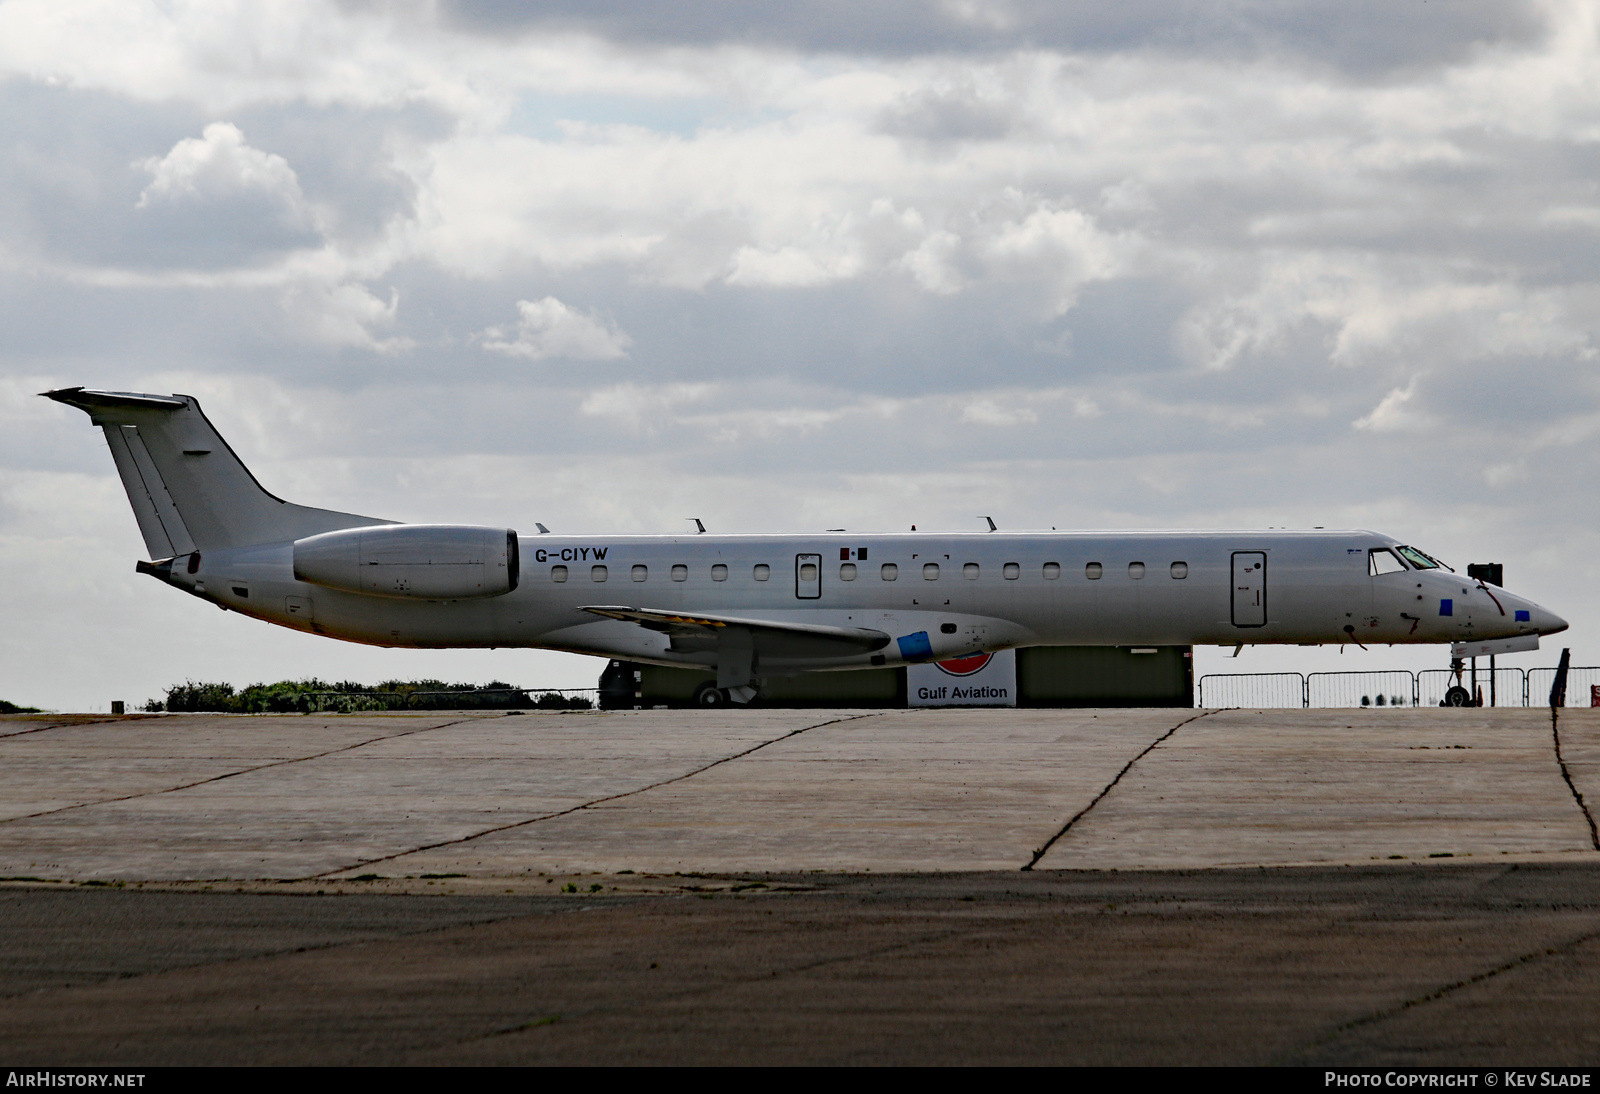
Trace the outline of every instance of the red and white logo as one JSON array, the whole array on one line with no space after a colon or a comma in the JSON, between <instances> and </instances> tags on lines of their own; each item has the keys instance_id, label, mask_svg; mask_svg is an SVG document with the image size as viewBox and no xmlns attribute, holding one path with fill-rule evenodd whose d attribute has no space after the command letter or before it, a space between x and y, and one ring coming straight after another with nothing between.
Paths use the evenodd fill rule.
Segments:
<instances>
[{"instance_id":1,"label":"red and white logo","mask_svg":"<svg viewBox=\"0 0 1600 1094\"><path fill-rule=\"evenodd\" d=\"M936 662L937 668L948 675L958 677L966 677L977 673L987 666L993 657L993 653L980 653L969 656Z\"/></svg>"}]
</instances>

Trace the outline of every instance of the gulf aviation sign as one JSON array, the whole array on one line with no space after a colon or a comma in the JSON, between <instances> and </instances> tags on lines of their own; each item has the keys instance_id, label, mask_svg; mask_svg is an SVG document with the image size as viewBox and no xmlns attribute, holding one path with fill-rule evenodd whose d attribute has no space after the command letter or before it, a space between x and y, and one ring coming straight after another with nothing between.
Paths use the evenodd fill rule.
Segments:
<instances>
[{"instance_id":1,"label":"gulf aviation sign","mask_svg":"<svg viewBox=\"0 0 1600 1094\"><path fill-rule=\"evenodd\" d=\"M909 705L913 707L971 706L1017 706L1016 655L1014 650L1004 650L991 654L985 653L937 662L908 665L907 670L907 689Z\"/></svg>"}]
</instances>

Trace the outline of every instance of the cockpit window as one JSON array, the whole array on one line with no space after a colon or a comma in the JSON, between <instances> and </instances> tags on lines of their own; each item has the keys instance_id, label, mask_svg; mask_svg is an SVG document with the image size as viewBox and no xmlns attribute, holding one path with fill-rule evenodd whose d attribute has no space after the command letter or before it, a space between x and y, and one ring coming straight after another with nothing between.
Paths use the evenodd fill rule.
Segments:
<instances>
[{"instance_id":1,"label":"cockpit window","mask_svg":"<svg viewBox=\"0 0 1600 1094\"><path fill-rule=\"evenodd\" d=\"M1369 574L1373 576L1404 571L1405 567L1390 549L1370 549L1369 554Z\"/></svg>"},{"instance_id":2,"label":"cockpit window","mask_svg":"<svg viewBox=\"0 0 1600 1094\"><path fill-rule=\"evenodd\" d=\"M1409 546L1397 546L1395 549L1403 559L1416 569L1422 570L1440 568L1443 564L1417 549Z\"/></svg>"}]
</instances>

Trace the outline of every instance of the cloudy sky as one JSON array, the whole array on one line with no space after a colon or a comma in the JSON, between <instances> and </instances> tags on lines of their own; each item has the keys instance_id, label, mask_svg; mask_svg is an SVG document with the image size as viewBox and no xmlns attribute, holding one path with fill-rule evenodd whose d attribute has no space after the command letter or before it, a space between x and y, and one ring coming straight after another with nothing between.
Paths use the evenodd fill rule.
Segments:
<instances>
[{"instance_id":1,"label":"cloudy sky","mask_svg":"<svg viewBox=\"0 0 1600 1094\"><path fill-rule=\"evenodd\" d=\"M1503 561L1508 584L1568 616L1577 663L1600 664L1600 12L1594 2L1490 0L1135 0L1117 5L881 0L360 4L4 0L0 29L0 698L72 710L145 699L177 680L420 675L587 687L598 662L541 652L395 652L344 646L224 614L132 573L143 548L106 450L82 414L34 396L68 384L194 394L268 488L295 501L400 518L603 532L681 532L694 515L716 530L972 528L989 512L1006 528L1357 526L1388 532L1453 562ZM1352 654L1250 651L1225 669L1442 667L1439 649Z\"/></svg>"}]
</instances>

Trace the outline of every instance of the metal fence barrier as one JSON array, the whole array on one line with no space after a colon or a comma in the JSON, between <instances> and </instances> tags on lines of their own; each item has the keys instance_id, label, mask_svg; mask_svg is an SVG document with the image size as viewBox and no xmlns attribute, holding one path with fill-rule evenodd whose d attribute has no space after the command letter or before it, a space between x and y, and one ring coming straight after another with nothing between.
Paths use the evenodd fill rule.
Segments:
<instances>
[{"instance_id":1,"label":"metal fence barrier","mask_svg":"<svg viewBox=\"0 0 1600 1094\"><path fill-rule=\"evenodd\" d=\"M1211 674L1202 676L1199 682L1199 706L1210 708L1229 707L1252 708L1303 708L1305 704L1305 678L1298 672L1260 674Z\"/></svg>"},{"instance_id":2,"label":"metal fence barrier","mask_svg":"<svg viewBox=\"0 0 1600 1094\"><path fill-rule=\"evenodd\" d=\"M1596 704L1593 690L1600 685L1600 667L1586 667L1570 666L1565 701L1566 707L1589 707ZM1553 685L1556 672L1555 668L1537 668L1529 670L1527 687L1530 705L1544 706L1548 704L1550 690Z\"/></svg>"},{"instance_id":3,"label":"metal fence barrier","mask_svg":"<svg viewBox=\"0 0 1600 1094\"><path fill-rule=\"evenodd\" d=\"M1317 708L1356 707L1410 707L1416 704L1415 678L1411 672L1404 670L1312 673L1307 677L1306 706Z\"/></svg>"},{"instance_id":4,"label":"metal fence barrier","mask_svg":"<svg viewBox=\"0 0 1600 1094\"><path fill-rule=\"evenodd\" d=\"M1198 706L1208 708L1232 707L1257 708L1435 707L1441 705L1448 690L1459 683L1456 674L1445 668L1414 673L1404 670L1315 673L1208 674L1199 678ZM1557 670L1553 668L1497 668L1492 672L1481 668L1476 676L1484 706L1520 707L1545 705ZM1565 706L1571 707L1600 706L1600 667L1572 667L1569 671ZM1471 670L1464 670L1459 679L1460 686L1471 688Z\"/></svg>"}]
</instances>

